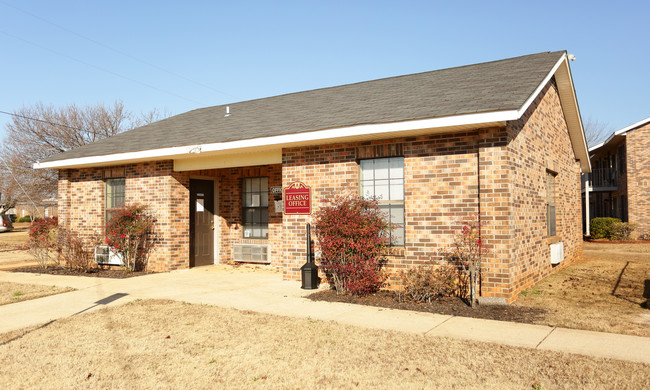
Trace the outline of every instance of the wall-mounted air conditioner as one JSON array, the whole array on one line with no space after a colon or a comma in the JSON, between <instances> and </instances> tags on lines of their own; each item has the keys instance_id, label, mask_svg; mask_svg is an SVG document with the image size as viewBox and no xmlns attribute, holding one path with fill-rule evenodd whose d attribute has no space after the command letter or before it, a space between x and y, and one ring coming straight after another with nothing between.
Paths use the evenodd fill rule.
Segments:
<instances>
[{"instance_id":1,"label":"wall-mounted air conditioner","mask_svg":"<svg viewBox=\"0 0 650 390\"><path fill-rule=\"evenodd\" d=\"M550 245L551 264L554 265L558 264L562 261L564 260L564 244L563 242L559 242Z\"/></svg>"},{"instance_id":2,"label":"wall-mounted air conditioner","mask_svg":"<svg viewBox=\"0 0 650 390\"><path fill-rule=\"evenodd\" d=\"M109 246L95 246L95 263L102 265L115 265L119 266L124 264L122 254L116 251L113 247Z\"/></svg>"},{"instance_id":3,"label":"wall-mounted air conditioner","mask_svg":"<svg viewBox=\"0 0 650 390\"><path fill-rule=\"evenodd\" d=\"M270 263L268 256L268 245L243 244L234 244L234 261L237 262L263 263L266 264Z\"/></svg>"}]
</instances>

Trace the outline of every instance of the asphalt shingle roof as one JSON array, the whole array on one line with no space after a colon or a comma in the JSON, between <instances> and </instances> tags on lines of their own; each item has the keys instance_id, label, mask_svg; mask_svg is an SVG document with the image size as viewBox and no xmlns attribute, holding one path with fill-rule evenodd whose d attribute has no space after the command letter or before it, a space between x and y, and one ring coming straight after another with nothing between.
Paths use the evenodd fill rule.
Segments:
<instances>
[{"instance_id":1,"label":"asphalt shingle roof","mask_svg":"<svg viewBox=\"0 0 650 390\"><path fill-rule=\"evenodd\" d=\"M43 162L172 147L243 140L270 136L291 134L363 124L383 123L517 109L522 106L565 52L559 51L541 53L484 63L325 88L194 110L47 158ZM225 117L226 105L230 107L230 116Z\"/></svg>"}]
</instances>

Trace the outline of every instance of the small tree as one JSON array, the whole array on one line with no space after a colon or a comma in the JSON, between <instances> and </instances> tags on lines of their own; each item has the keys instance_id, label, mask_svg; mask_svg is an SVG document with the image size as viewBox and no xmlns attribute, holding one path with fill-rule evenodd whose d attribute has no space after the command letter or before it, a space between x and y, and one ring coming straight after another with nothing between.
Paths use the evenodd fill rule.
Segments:
<instances>
[{"instance_id":1,"label":"small tree","mask_svg":"<svg viewBox=\"0 0 650 390\"><path fill-rule=\"evenodd\" d=\"M32 222L29 231L29 238L27 244L28 251L35 259L39 266L43 269L47 269L50 260L54 260L58 262L58 256L53 256L53 252L57 250L58 221L56 217L51 218L45 218Z\"/></svg>"},{"instance_id":2,"label":"small tree","mask_svg":"<svg viewBox=\"0 0 650 390\"><path fill-rule=\"evenodd\" d=\"M148 261L148 254L154 243L154 230L155 220L146 210L146 206L140 205L131 205L117 210L109 222L106 228L106 243L115 248L116 251L122 255L125 271L130 272L142 269L146 269Z\"/></svg>"},{"instance_id":3,"label":"small tree","mask_svg":"<svg viewBox=\"0 0 650 390\"><path fill-rule=\"evenodd\" d=\"M328 206L321 208L316 214L314 228L319 243L322 256L319 263L338 293L346 294L361 295L375 292L385 283L386 277L382 271L384 261L382 256L389 241L389 227L386 216L379 208L376 200L369 200L359 196L339 196Z\"/></svg>"},{"instance_id":4,"label":"small tree","mask_svg":"<svg viewBox=\"0 0 650 390\"><path fill-rule=\"evenodd\" d=\"M479 214L465 220L460 232L455 235L454 241L449 249L441 251L441 255L449 261L455 263L460 267L466 281L468 282L466 294L470 301L471 306L474 308L477 300L478 284L481 274L481 258L487 254L487 250L483 245L480 235L480 223Z\"/></svg>"}]
</instances>

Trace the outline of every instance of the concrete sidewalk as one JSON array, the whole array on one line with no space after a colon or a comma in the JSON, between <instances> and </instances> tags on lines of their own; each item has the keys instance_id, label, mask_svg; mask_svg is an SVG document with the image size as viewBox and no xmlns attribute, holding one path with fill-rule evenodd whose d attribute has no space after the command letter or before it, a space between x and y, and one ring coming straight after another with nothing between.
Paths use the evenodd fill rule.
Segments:
<instances>
[{"instance_id":1,"label":"concrete sidewalk","mask_svg":"<svg viewBox=\"0 0 650 390\"><path fill-rule=\"evenodd\" d=\"M74 287L77 291L0 306L0 333L38 324L140 299L169 299L293 317L310 318L372 328L402 331L430 337L447 337L608 358L646 363L650 363L650 338L498 321L379 308L342 303L316 302L304 299L314 291L301 290L298 282L283 281L278 273L256 272L243 272L224 266L210 266L186 270L122 279L43 275L0 271L0 281Z\"/></svg>"}]
</instances>

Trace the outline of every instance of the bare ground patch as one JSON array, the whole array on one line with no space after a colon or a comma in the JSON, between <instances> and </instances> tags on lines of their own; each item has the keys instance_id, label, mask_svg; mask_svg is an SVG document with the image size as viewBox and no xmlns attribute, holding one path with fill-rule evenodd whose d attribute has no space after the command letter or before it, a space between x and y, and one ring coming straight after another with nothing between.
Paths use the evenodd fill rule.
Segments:
<instances>
[{"instance_id":1,"label":"bare ground patch","mask_svg":"<svg viewBox=\"0 0 650 390\"><path fill-rule=\"evenodd\" d=\"M481 343L412 335L389 331L371 330L328 322L298 319L167 301L140 301L54 322L42 327L35 327L9 337L0 336L1 344L0 386L6 388L188 388L470 388L521 389L538 384L543 388L601 388L636 389L650 387L649 365Z\"/></svg>"},{"instance_id":2,"label":"bare ground patch","mask_svg":"<svg viewBox=\"0 0 650 390\"><path fill-rule=\"evenodd\" d=\"M535 319L535 323L564 327L636 335L650 337L650 322L648 318L647 298L644 297L644 286L650 278L650 244L584 243L584 259L559 272L548 277L520 295L514 305L526 307L541 308L547 311L542 319Z\"/></svg>"},{"instance_id":3,"label":"bare ground patch","mask_svg":"<svg viewBox=\"0 0 650 390\"><path fill-rule=\"evenodd\" d=\"M22 301L34 299L66 292L74 290L71 288L65 288L53 286L47 286L30 284L26 284L7 282L0 282L0 305L10 304Z\"/></svg>"}]
</instances>

